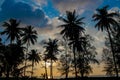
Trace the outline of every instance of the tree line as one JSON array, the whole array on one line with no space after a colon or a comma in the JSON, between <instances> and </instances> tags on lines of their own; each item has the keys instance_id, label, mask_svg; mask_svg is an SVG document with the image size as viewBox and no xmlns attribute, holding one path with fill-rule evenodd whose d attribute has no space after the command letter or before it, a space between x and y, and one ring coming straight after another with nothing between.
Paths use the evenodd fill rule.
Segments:
<instances>
[{"instance_id":1,"label":"tree line","mask_svg":"<svg viewBox=\"0 0 120 80\"><path fill-rule=\"evenodd\" d=\"M72 11L66 11L66 15L58 18L59 20L63 22L63 24L57 27L61 29L60 34L63 38L61 40L55 39L50 39L43 41L43 45L42 45L45 50L41 58L41 52L39 52L35 49L30 49L30 46L35 44L37 42L38 34L34 27L30 25L25 27L20 27L20 22L15 19L10 19L10 20L3 23L2 28L3 29L0 33L1 35L5 35L6 37L6 43L7 44L3 43L2 38L0 38L0 75L1 77L6 76L8 79L10 76L15 77L25 77L27 72L31 73L31 77L33 77L34 71L34 66L41 61L44 61L45 65L44 64L45 71L44 75L43 75L45 79L48 79L47 67L47 63L49 60L50 64L50 78L53 79L53 62L58 61L58 69L61 73L61 75L65 75L66 78L68 78L70 72L74 74L75 74L75 78L88 76L92 71L91 63L93 64L97 63L99 65L100 61L96 59L97 51L96 52L96 47L93 45L94 39L91 35L87 34L85 28L82 26L86 24L83 21L84 17L79 17L81 16L77 15L75 9L72 13ZM120 30L119 12L109 12L108 10L108 6L105 6L105 7L97 9L95 10L98 12L93 15L93 19L96 23L95 28L98 28L98 30L107 32L107 34L105 44L106 48L103 49L103 52L102 59L105 64L104 71L108 74L106 75L119 77L120 67L120 42L119 44L120 38L119 36ZM27 71L26 69L28 68L31 67L31 71ZM32 62L30 63L32 64L28 64L28 61ZM61 45L62 49L59 48ZM56 56L59 55L59 57Z\"/></svg>"}]
</instances>

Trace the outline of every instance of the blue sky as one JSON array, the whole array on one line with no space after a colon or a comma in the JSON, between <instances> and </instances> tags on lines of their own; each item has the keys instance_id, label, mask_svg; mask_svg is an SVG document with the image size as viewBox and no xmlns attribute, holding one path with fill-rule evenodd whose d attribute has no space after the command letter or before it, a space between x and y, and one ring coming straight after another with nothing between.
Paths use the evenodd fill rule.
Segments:
<instances>
[{"instance_id":1,"label":"blue sky","mask_svg":"<svg viewBox=\"0 0 120 80\"><path fill-rule=\"evenodd\" d=\"M76 9L78 13L82 16L85 16L87 21L90 20L95 10L96 9L103 6L108 5L110 5L110 8L115 7L116 7L120 8L120 0L1 0L0 5L0 22L7 20L10 18L16 18L22 21L26 24L30 24L36 26L45 27L48 21L47 17L51 19L55 17L59 17L60 15L65 13L66 10L71 10Z\"/></svg>"},{"instance_id":2,"label":"blue sky","mask_svg":"<svg viewBox=\"0 0 120 80\"><path fill-rule=\"evenodd\" d=\"M64 15L66 11L73 11L75 9L77 12L81 17L85 17L84 22L85 20L86 25L85 26L89 27L91 30L91 25L93 29L93 27L94 25L92 21L92 16L97 8L104 7L102 6L108 5L110 6L109 9L114 8L119 10L120 6L120 0L1 0L0 3L0 24L1 24L5 21L6 21L11 18L16 18L17 20L21 20L21 24L27 25L31 25L34 26L39 29L40 34L42 34L47 36L49 34L43 33L47 31L51 33L52 35L51 35L52 37L55 32L57 32L57 29L55 29L60 23L57 18L58 17L61 15ZM43 39L44 37L40 38ZM38 35L40 36L42 35Z\"/></svg>"}]
</instances>

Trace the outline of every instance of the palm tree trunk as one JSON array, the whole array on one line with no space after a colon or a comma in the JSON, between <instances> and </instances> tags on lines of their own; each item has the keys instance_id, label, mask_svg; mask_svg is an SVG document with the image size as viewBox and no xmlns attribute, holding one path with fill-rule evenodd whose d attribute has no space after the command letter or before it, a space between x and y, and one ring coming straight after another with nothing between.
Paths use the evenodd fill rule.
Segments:
<instances>
[{"instance_id":1,"label":"palm tree trunk","mask_svg":"<svg viewBox=\"0 0 120 80\"><path fill-rule=\"evenodd\" d=\"M46 62L45 60L45 79L48 79L47 71Z\"/></svg>"},{"instance_id":2,"label":"palm tree trunk","mask_svg":"<svg viewBox=\"0 0 120 80\"><path fill-rule=\"evenodd\" d=\"M68 72L69 74L67 67L68 66L67 61L67 55L66 57L66 68L65 75L66 73L66 78L68 78Z\"/></svg>"},{"instance_id":3,"label":"palm tree trunk","mask_svg":"<svg viewBox=\"0 0 120 80\"><path fill-rule=\"evenodd\" d=\"M25 56L25 63L24 74L24 78L26 76L25 72L26 74L26 54Z\"/></svg>"},{"instance_id":4,"label":"palm tree trunk","mask_svg":"<svg viewBox=\"0 0 120 80\"><path fill-rule=\"evenodd\" d=\"M8 62L7 68L7 72L6 77L9 78L10 72L11 67L10 66ZM12 40L10 40L10 47L12 47L11 44L12 44ZM12 52L11 48L10 50L10 54Z\"/></svg>"},{"instance_id":5,"label":"palm tree trunk","mask_svg":"<svg viewBox=\"0 0 120 80\"><path fill-rule=\"evenodd\" d=\"M50 78L53 79L53 73L52 70L53 72L52 67L52 63L53 65L52 60L51 58L51 62L50 71Z\"/></svg>"},{"instance_id":6,"label":"palm tree trunk","mask_svg":"<svg viewBox=\"0 0 120 80\"><path fill-rule=\"evenodd\" d=\"M74 62L75 74L76 79L78 77L77 74L77 68L76 59L75 50L73 51L74 57Z\"/></svg>"},{"instance_id":7,"label":"palm tree trunk","mask_svg":"<svg viewBox=\"0 0 120 80\"><path fill-rule=\"evenodd\" d=\"M67 59L67 54L68 50L67 49L67 41L64 42L66 42L65 46L66 44L65 48L66 50L65 54L66 52L66 68L68 66ZM68 78L68 73L69 73L67 68L66 71L66 78Z\"/></svg>"},{"instance_id":8,"label":"palm tree trunk","mask_svg":"<svg viewBox=\"0 0 120 80\"><path fill-rule=\"evenodd\" d=\"M83 70L82 70L79 72L82 79L84 76ZM84 59L84 57L85 51L83 55L82 53L82 57L79 52L78 55L79 53L79 59L82 58ZM83 61L81 65L82 66L83 66L82 68L84 69L84 61ZM80 67L79 68L80 70ZM83 65L82 65L82 64L83 64Z\"/></svg>"},{"instance_id":9,"label":"palm tree trunk","mask_svg":"<svg viewBox=\"0 0 120 80\"><path fill-rule=\"evenodd\" d=\"M83 79L84 75L84 74L85 73L81 72L81 76Z\"/></svg>"},{"instance_id":10,"label":"palm tree trunk","mask_svg":"<svg viewBox=\"0 0 120 80\"><path fill-rule=\"evenodd\" d=\"M7 64L7 71L6 76L9 80L10 68Z\"/></svg>"},{"instance_id":11,"label":"palm tree trunk","mask_svg":"<svg viewBox=\"0 0 120 80\"><path fill-rule=\"evenodd\" d=\"M31 79L33 77L33 73L34 61L32 61L32 68L31 75Z\"/></svg>"},{"instance_id":12,"label":"palm tree trunk","mask_svg":"<svg viewBox=\"0 0 120 80\"><path fill-rule=\"evenodd\" d=\"M27 59L28 47L29 42L28 44L27 42L27 50L25 56L25 65L24 72L24 76L26 76L26 71Z\"/></svg>"},{"instance_id":13,"label":"palm tree trunk","mask_svg":"<svg viewBox=\"0 0 120 80\"><path fill-rule=\"evenodd\" d=\"M111 46L111 50L112 52L114 65L115 69L116 77L118 77L118 71L116 62L115 58L115 54L112 41L111 34L110 36L110 32L107 27L107 30L110 42Z\"/></svg>"}]
</instances>

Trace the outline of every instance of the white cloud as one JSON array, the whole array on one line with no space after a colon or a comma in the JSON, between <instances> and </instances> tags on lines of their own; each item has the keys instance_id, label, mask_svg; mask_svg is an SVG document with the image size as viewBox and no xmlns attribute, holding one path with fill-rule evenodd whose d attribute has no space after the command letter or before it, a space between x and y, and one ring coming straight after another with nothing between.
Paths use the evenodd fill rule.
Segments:
<instances>
[{"instance_id":1,"label":"white cloud","mask_svg":"<svg viewBox=\"0 0 120 80\"><path fill-rule=\"evenodd\" d=\"M58 19L56 16L55 18L51 19L49 19L48 23L49 24L41 28L40 27L36 27L36 29L39 35L38 36L38 43L43 40L45 40L49 38L54 38L52 39L57 38L59 38L59 35L58 35L60 31L60 28L58 28L58 25L62 24L61 23Z\"/></svg>"},{"instance_id":2,"label":"white cloud","mask_svg":"<svg viewBox=\"0 0 120 80\"><path fill-rule=\"evenodd\" d=\"M30 4L34 7L40 8L42 5L47 5L47 0L14 0L17 2L22 2Z\"/></svg>"}]
</instances>

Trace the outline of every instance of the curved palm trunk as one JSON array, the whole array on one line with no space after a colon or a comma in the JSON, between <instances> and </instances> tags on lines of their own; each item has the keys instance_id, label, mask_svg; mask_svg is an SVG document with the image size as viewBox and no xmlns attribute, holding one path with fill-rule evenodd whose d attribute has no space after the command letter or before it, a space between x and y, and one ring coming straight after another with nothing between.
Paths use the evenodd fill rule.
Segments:
<instances>
[{"instance_id":1,"label":"curved palm trunk","mask_svg":"<svg viewBox=\"0 0 120 80\"><path fill-rule=\"evenodd\" d=\"M50 78L53 79L53 73L52 70L53 72L52 67L53 63L51 58L51 62L50 71Z\"/></svg>"},{"instance_id":2,"label":"curved palm trunk","mask_svg":"<svg viewBox=\"0 0 120 80\"><path fill-rule=\"evenodd\" d=\"M112 41L111 34L110 36L110 32L107 27L107 30L110 42L111 46L110 44L111 47L113 58L114 65L115 69L116 77L118 77L118 71L116 62L115 58L115 54Z\"/></svg>"},{"instance_id":3,"label":"curved palm trunk","mask_svg":"<svg viewBox=\"0 0 120 80\"><path fill-rule=\"evenodd\" d=\"M46 62L45 60L45 79L48 79L47 71Z\"/></svg>"}]
</instances>

